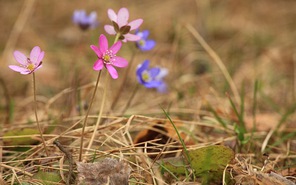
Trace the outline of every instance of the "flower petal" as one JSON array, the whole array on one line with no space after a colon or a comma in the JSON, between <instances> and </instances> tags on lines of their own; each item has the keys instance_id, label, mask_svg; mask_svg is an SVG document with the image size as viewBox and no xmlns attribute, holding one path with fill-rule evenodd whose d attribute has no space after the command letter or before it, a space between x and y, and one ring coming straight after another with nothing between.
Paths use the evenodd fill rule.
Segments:
<instances>
[{"instance_id":1,"label":"flower petal","mask_svg":"<svg viewBox=\"0 0 296 185\"><path fill-rule=\"evenodd\" d=\"M89 24L90 23L91 23L95 22L97 17L97 13L93 11L92 11L88 17Z\"/></svg>"},{"instance_id":2,"label":"flower petal","mask_svg":"<svg viewBox=\"0 0 296 185\"><path fill-rule=\"evenodd\" d=\"M145 41L148 37L150 33L149 34L149 30L143 30L142 33L142 39L145 39Z\"/></svg>"},{"instance_id":3,"label":"flower petal","mask_svg":"<svg viewBox=\"0 0 296 185\"><path fill-rule=\"evenodd\" d=\"M143 85L147 88L156 88L161 85L162 82L160 81L150 81L148 82L147 82Z\"/></svg>"},{"instance_id":4,"label":"flower petal","mask_svg":"<svg viewBox=\"0 0 296 185\"><path fill-rule=\"evenodd\" d=\"M115 10L109 9L108 8L107 14L108 12L108 16L110 20L116 22L117 24L117 16L115 12L113 11Z\"/></svg>"},{"instance_id":5,"label":"flower petal","mask_svg":"<svg viewBox=\"0 0 296 185\"><path fill-rule=\"evenodd\" d=\"M116 56L112 58L116 59L112 62L112 65L118 67L123 68L127 66L128 65L128 61L125 59L121 57Z\"/></svg>"},{"instance_id":6,"label":"flower petal","mask_svg":"<svg viewBox=\"0 0 296 185\"><path fill-rule=\"evenodd\" d=\"M37 61L36 66L39 66L40 62L43 60L45 53L43 50L39 55Z\"/></svg>"},{"instance_id":7,"label":"flower petal","mask_svg":"<svg viewBox=\"0 0 296 185\"><path fill-rule=\"evenodd\" d=\"M14 65L9 65L8 67L13 70L17 72L21 72L30 71L26 68Z\"/></svg>"},{"instance_id":8,"label":"flower petal","mask_svg":"<svg viewBox=\"0 0 296 185\"><path fill-rule=\"evenodd\" d=\"M113 79L117 79L118 78L118 74L116 70L112 65L108 64L107 63L106 67L109 73Z\"/></svg>"},{"instance_id":9,"label":"flower petal","mask_svg":"<svg viewBox=\"0 0 296 185\"><path fill-rule=\"evenodd\" d=\"M31 72L33 72L37 70L42 67L42 64L40 65Z\"/></svg>"},{"instance_id":10,"label":"flower petal","mask_svg":"<svg viewBox=\"0 0 296 185\"><path fill-rule=\"evenodd\" d=\"M156 68L151 68L149 71L149 73L151 77L151 78L155 79L156 77L160 72L160 68L154 67Z\"/></svg>"},{"instance_id":11,"label":"flower petal","mask_svg":"<svg viewBox=\"0 0 296 185\"><path fill-rule=\"evenodd\" d=\"M155 78L157 80L162 80L162 78L164 78L168 73L168 69L164 68L160 68L160 72L158 74Z\"/></svg>"},{"instance_id":12,"label":"flower petal","mask_svg":"<svg viewBox=\"0 0 296 185\"><path fill-rule=\"evenodd\" d=\"M107 33L111 35L115 35L116 33L116 32L113 26L109 25L105 25L104 28Z\"/></svg>"},{"instance_id":13,"label":"flower petal","mask_svg":"<svg viewBox=\"0 0 296 185\"><path fill-rule=\"evenodd\" d=\"M107 52L105 51L108 50L108 41L105 35L101 34L99 38L99 45L101 53L105 54L103 53Z\"/></svg>"},{"instance_id":14,"label":"flower petal","mask_svg":"<svg viewBox=\"0 0 296 185\"><path fill-rule=\"evenodd\" d=\"M142 64L139 64L137 70L138 70L142 73L144 70L148 69L150 62L149 60L145 60Z\"/></svg>"},{"instance_id":15,"label":"flower petal","mask_svg":"<svg viewBox=\"0 0 296 185\"><path fill-rule=\"evenodd\" d=\"M148 51L154 48L156 44L157 43L153 40L146 40L144 45L138 44L137 42L137 46L143 51Z\"/></svg>"},{"instance_id":16,"label":"flower petal","mask_svg":"<svg viewBox=\"0 0 296 185\"><path fill-rule=\"evenodd\" d=\"M142 73L146 70L148 69L150 61L149 60L145 60L143 63L138 65L137 68L136 74L139 82L142 84L145 83L142 78Z\"/></svg>"},{"instance_id":17,"label":"flower petal","mask_svg":"<svg viewBox=\"0 0 296 185\"><path fill-rule=\"evenodd\" d=\"M132 27L131 28L130 30L134 30L140 27L140 26L143 22L143 19L137 19L135 20L130 22L128 25Z\"/></svg>"},{"instance_id":18,"label":"flower petal","mask_svg":"<svg viewBox=\"0 0 296 185\"><path fill-rule=\"evenodd\" d=\"M120 49L122 45L121 41L117 41L116 43L111 46L109 50L110 50L114 53L112 54L116 54Z\"/></svg>"},{"instance_id":19,"label":"flower petal","mask_svg":"<svg viewBox=\"0 0 296 185\"><path fill-rule=\"evenodd\" d=\"M28 71L19 72L24 75L30 74L34 71L26 70Z\"/></svg>"},{"instance_id":20,"label":"flower petal","mask_svg":"<svg viewBox=\"0 0 296 185\"><path fill-rule=\"evenodd\" d=\"M99 58L103 57L102 56L102 54L100 50L97 46L93 45L91 45L90 48L96 53Z\"/></svg>"},{"instance_id":21,"label":"flower petal","mask_svg":"<svg viewBox=\"0 0 296 185\"><path fill-rule=\"evenodd\" d=\"M103 60L101 59L99 59L94 63L93 68L94 70L98 71L102 69L104 65L103 64Z\"/></svg>"},{"instance_id":22,"label":"flower petal","mask_svg":"<svg viewBox=\"0 0 296 185\"><path fill-rule=\"evenodd\" d=\"M87 13L83 10L75 10L74 13L73 18L73 22L77 24L79 24L86 14Z\"/></svg>"},{"instance_id":23,"label":"flower petal","mask_svg":"<svg viewBox=\"0 0 296 185\"><path fill-rule=\"evenodd\" d=\"M124 42L129 41L137 41L141 39L141 37L140 36L128 33L129 34L124 35L125 39L124 41L123 39Z\"/></svg>"},{"instance_id":24,"label":"flower petal","mask_svg":"<svg viewBox=\"0 0 296 185\"><path fill-rule=\"evenodd\" d=\"M125 25L127 25L129 17L129 12L127 8L121 8L118 12L117 21L117 25L118 23L119 27L121 27Z\"/></svg>"},{"instance_id":25,"label":"flower petal","mask_svg":"<svg viewBox=\"0 0 296 185\"><path fill-rule=\"evenodd\" d=\"M41 52L41 50L39 46L35 46L31 51L30 56L30 60L33 64L37 65L39 63L38 60L39 56Z\"/></svg>"},{"instance_id":26,"label":"flower petal","mask_svg":"<svg viewBox=\"0 0 296 185\"><path fill-rule=\"evenodd\" d=\"M166 83L162 82L158 87L156 87L158 92L163 93L167 92L167 87Z\"/></svg>"},{"instance_id":27,"label":"flower petal","mask_svg":"<svg viewBox=\"0 0 296 185\"><path fill-rule=\"evenodd\" d=\"M22 65L27 65L27 57L22 53L18 51L14 51L13 56L14 54L14 57L17 61L18 62Z\"/></svg>"}]
</instances>

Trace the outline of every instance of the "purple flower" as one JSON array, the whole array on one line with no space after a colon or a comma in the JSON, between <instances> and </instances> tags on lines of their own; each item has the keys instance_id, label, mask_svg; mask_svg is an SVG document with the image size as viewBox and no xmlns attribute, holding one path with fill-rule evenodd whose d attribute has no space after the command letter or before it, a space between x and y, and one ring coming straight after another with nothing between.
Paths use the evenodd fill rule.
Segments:
<instances>
[{"instance_id":1,"label":"purple flower","mask_svg":"<svg viewBox=\"0 0 296 185\"><path fill-rule=\"evenodd\" d=\"M83 30L87 30L89 28L93 28L97 27L98 23L96 19L97 18L97 14L94 11L89 14L89 17L84 10L75 10L72 18L74 23L78 25Z\"/></svg>"},{"instance_id":2,"label":"purple flower","mask_svg":"<svg viewBox=\"0 0 296 185\"><path fill-rule=\"evenodd\" d=\"M18 51L14 51L13 55L17 62L19 62L20 65L19 66L15 65L9 65L9 68L15 71L25 75L33 73L36 70L42 67L42 60L44 56L44 51L41 51L40 47L39 46L35 46L32 50L30 54L30 58L28 58L22 53Z\"/></svg>"},{"instance_id":3,"label":"purple flower","mask_svg":"<svg viewBox=\"0 0 296 185\"><path fill-rule=\"evenodd\" d=\"M137 34L140 38L141 39L137 41L136 44L139 49L143 51L148 51L154 48L154 47L156 43L154 40L150 40L148 39L149 33L149 31L147 30L145 30L141 32L140 31L136 31L136 36Z\"/></svg>"},{"instance_id":4,"label":"purple flower","mask_svg":"<svg viewBox=\"0 0 296 185\"><path fill-rule=\"evenodd\" d=\"M138 65L137 71L136 72L137 78L140 84L144 85L147 88L156 88L158 91L163 93L166 92L167 86L166 88L166 84L163 80L164 77L168 74L168 70L164 68L155 67L153 68L149 68L150 61L149 60L145 60L142 64Z\"/></svg>"},{"instance_id":5,"label":"purple flower","mask_svg":"<svg viewBox=\"0 0 296 185\"><path fill-rule=\"evenodd\" d=\"M137 19L132 21L128 23L129 16L129 12L127 8L121 8L118 12L118 14L115 13L114 10L110 9L108 11L108 16L112 22L114 24L112 25L105 25L104 28L107 33L111 35L116 35L118 32L120 35L119 39L123 40L123 42L132 41L136 41L140 40L140 37L134 34L131 34L130 31L134 30L139 28L143 21L143 19Z\"/></svg>"},{"instance_id":6,"label":"purple flower","mask_svg":"<svg viewBox=\"0 0 296 185\"><path fill-rule=\"evenodd\" d=\"M93 67L93 69L97 71L101 70L103 66L106 68L113 79L117 79L118 78L118 74L114 66L116 67L123 68L127 66L128 65L128 61L122 57L116 56L116 54L120 49L122 45L121 41L119 41L114 44L108 50L108 43L107 39L105 35L101 34L99 38L99 49L97 46L93 45L90 46L92 50L96 53L98 58Z\"/></svg>"}]
</instances>

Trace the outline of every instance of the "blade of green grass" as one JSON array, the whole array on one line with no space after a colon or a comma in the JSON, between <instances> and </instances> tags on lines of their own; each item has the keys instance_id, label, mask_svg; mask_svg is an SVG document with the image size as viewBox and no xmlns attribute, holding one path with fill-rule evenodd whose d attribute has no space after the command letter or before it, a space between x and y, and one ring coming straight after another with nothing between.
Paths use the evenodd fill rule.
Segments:
<instances>
[{"instance_id":1,"label":"blade of green grass","mask_svg":"<svg viewBox=\"0 0 296 185\"><path fill-rule=\"evenodd\" d=\"M296 110L296 103L294 104L289 108L288 109L281 118L277 125L275 130L277 131L281 126L288 118L289 116L293 114Z\"/></svg>"},{"instance_id":2,"label":"blade of green grass","mask_svg":"<svg viewBox=\"0 0 296 185\"><path fill-rule=\"evenodd\" d=\"M225 122L223 121L221 117L219 117L219 115L217 113L209 103L209 108L210 110L213 114L217 121L225 128L227 128L227 126Z\"/></svg>"},{"instance_id":3,"label":"blade of green grass","mask_svg":"<svg viewBox=\"0 0 296 185\"><path fill-rule=\"evenodd\" d=\"M256 129L256 117L257 101L258 85L258 80L256 80L254 86L253 99L252 110L253 124L252 135L253 133Z\"/></svg>"},{"instance_id":4,"label":"blade of green grass","mask_svg":"<svg viewBox=\"0 0 296 185\"><path fill-rule=\"evenodd\" d=\"M177 128L170 117L168 113L162 108L161 108L166 116L167 117L174 128L182 145L184 152L189 164L190 164L190 160L191 162L190 158L187 148L182 138L181 137L181 136Z\"/></svg>"},{"instance_id":5,"label":"blade of green grass","mask_svg":"<svg viewBox=\"0 0 296 185\"><path fill-rule=\"evenodd\" d=\"M239 120L239 126L241 129L239 130L242 130L245 134L246 130L245 126L242 115L240 115L232 99L229 95L230 94L226 94L234 111L236 115ZM242 102L241 103L242 105Z\"/></svg>"}]
</instances>

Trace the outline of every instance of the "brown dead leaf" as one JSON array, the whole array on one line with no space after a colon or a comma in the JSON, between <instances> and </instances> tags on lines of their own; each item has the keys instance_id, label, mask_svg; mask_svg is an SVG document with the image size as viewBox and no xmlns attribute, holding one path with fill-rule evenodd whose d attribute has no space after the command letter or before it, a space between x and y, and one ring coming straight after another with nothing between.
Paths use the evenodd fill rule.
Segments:
<instances>
[{"instance_id":1,"label":"brown dead leaf","mask_svg":"<svg viewBox=\"0 0 296 185\"><path fill-rule=\"evenodd\" d=\"M153 128L151 129L146 129L138 133L134 140L134 143L139 143L155 139L160 137L160 135L164 138L170 138L174 140L179 140L178 136L174 128L170 122L169 121L163 122L158 121L153 124ZM181 122L174 122L175 125L179 131L180 133L180 128L181 128L185 125ZM187 135L186 134L181 132L180 134L183 140L185 140ZM194 142L190 140L185 143L189 145L194 144ZM163 144L165 143L167 142L163 142Z\"/></svg>"},{"instance_id":2,"label":"brown dead leaf","mask_svg":"<svg viewBox=\"0 0 296 185\"><path fill-rule=\"evenodd\" d=\"M153 123L153 124L152 128L147 129L143 130L137 134L134 140L134 144L140 143L147 142L158 139L159 140L153 143L164 145L171 141L179 141L178 135L177 134L174 128L170 122L169 121L163 122L158 121L158 122ZM181 132L181 128L185 125L181 122L179 121L174 123L180 133L181 138L184 140L186 145L191 145L195 143L191 140L186 140L187 135L185 133ZM155 147L155 149L147 149L147 153L158 152L162 149ZM148 143L147 146L151 147L154 144ZM155 158L157 156L151 155L150 156L151 158Z\"/></svg>"},{"instance_id":3,"label":"brown dead leaf","mask_svg":"<svg viewBox=\"0 0 296 185\"><path fill-rule=\"evenodd\" d=\"M285 176L296 176L296 167L292 168L289 168L282 171L281 172L282 175Z\"/></svg>"},{"instance_id":4,"label":"brown dead leaf","mask_svg":"<svg viewBox=\"0 0 296 185\"><path fill-rule=\"evenodd\" d=\"M255 173L256 179L258 184L267 185L296 185L293 182L278 174L273 172L269 173L265 173L257 172Z\"/></svg>"}]
</instances>

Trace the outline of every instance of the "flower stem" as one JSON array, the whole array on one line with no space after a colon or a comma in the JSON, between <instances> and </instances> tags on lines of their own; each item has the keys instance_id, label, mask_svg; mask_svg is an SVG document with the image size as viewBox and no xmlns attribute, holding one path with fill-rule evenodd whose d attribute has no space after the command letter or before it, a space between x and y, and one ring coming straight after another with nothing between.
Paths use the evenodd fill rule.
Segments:
<instances>
[{"instance_id":1,"label":"flower stem","mask_svg":"<svg viewBox=\"0 0 296 185\"><path fill-rule=\"evenodd\" d=\"M80 162L82 158L83 142L85 129L88 117L92 104L94 100L95 95L97 90L100 79L101 73L101 71L99 71L99 72L96 83L95 87L91 100L90 104L87 110L83 124L81 136L80 148L79 153L79 160Z\"/></svg>"},{"instance_id":2,"label":"flower stem","mask_svg":"<svg viewBox=\"0 0 296 185\"><path fill-rule=\"evenodd\" d=\"M119 37L122 35L119 33L117 33L114 41L114 45L119 39Z\"/></svg>"},{"instance_id":3,"label":"flower stem","mask_svg":"<svg viewBox=\"0 0 296 185\"><path fill-rule=\"evenodd\" d=\"M106 73L105 80L105 84L104 89L103 96L102 100L99 114L94 130L88 146L87 148L87 152L89 150L93 143L96 133L97 130L99 125L100 121L101 120L104 107L106 98L107 90L109 79L110 78L108 73Z\"/></svg>"},{"instance_id":4,"label":"flower stem","mask_svg":"<svg viewBox=\"0 0 296 185\"><path fill-rule=\"evenodd\" d=\"M36 92L36 85L35 74L33 71L33 88L34 104L34 108L35 116L37 124L37 125L40 135L44 148L45 151L47 156L49 156L49 153L46 146L45 140L43 136L42 130L39 123L37 112L37 107Z\"/></svg>"}]
</instances>

